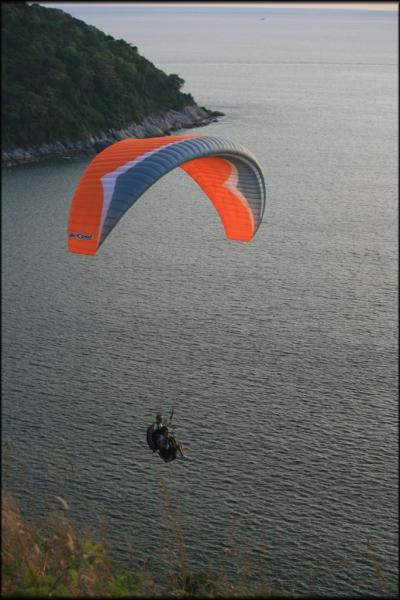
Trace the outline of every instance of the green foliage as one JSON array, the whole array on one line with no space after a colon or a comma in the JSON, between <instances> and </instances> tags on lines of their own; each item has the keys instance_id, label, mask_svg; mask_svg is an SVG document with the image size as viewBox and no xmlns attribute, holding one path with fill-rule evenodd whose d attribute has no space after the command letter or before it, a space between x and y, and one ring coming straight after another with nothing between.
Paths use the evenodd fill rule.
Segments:
<instances>
[{"instance_id":1,"label":"green foliage","mask_svg":"<svg viewBox=\"0 0 400 600\"><path fill-rule=\"evenodd\" d=\"M218 591L218 575L207 571L200 571L196 572L186 572L183 579L182 576L177 578L178 585L184 592L186 594L193 597L206 597Z\"/></svg>"},{"instance_id":2,"label":"green foliage","mask_svg":"<svg viewBox=\"0 0 400 600\"><path fill-rule=\"evenodd\" d=\"M56 8L45 8L37 4L9 3L2 3L2 128L3 146L25 146L67 139L78 140L111 128L121 128L151 113L160 113L170 109L178 110L194 103L192 95L180 92L184 82L177 74L168 75L139 54L137 48L120 39L116 39Z\"/></svg>"},{"instance_id":3,"label":"green foliage","mask_svg":"<svg viewBox=\"0 0 400 600\"><path fill-rule=\"evenodd\" d=\"M240 574L232 582L221 569L215 570L208 568L187 570L184 562L178 565L169 564L170 581L161 585L154 580L146 569L137 567L134 572L120 569L107 554L104 544L96 542L87 535L78 532L73 522L67 517L49 513L35 524L28 523L23 516L16 501L7 493L2 494L2 541L1 558L2 564L1 597L46 597L59 598L98 597L103 598L152 597L175 598L247 598L293 597L289 594L279 594L263 584L259 585L253 579L256 572L249 572L247 578Z\"/></svg>"},{"instance_id":4,"label":"green foliage","mask_svg":"<svg viewBox=\"0 0 400 600\"><path fill-rule=\"evenodd\" d=\"M138 580L134 574L116 569L106 555L103 545L88 538L78 536L76 530L71 521L65 518L49 518L37 528L27 524L21 514L16 502L9 495L3 495L2 503L2 597L28 597L32 596L47 597L125 597L137 594L138 588Z\"/></svg>"},{"instance_id":5,"label":"green foliage","mask_svg":"<svg viewBox=\"0 0 400 600\"><path fill-rule=\"evenodd\" d=\"M109 583L107 588L107 592L110 597L130 597L138 593L138 583L136 577L131 573L122 571L115 574L112 579Z\"/></svg>"}]
</instances>

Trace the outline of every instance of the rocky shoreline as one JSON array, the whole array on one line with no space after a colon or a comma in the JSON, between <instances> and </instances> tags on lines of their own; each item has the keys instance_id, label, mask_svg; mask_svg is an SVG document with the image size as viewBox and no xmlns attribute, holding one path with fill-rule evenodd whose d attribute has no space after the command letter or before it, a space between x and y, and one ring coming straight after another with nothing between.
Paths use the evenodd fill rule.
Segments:
<instances>
[{"instance_id":1,"label":"rocky shoreline","mask_svg":"<svg viewBox=\"0 0 400 600\"><path fill-rule=\"evenodd\" d=\"M217 111L212 111L196 105L189 105L180 111L170 110L162 114L149 115L139 123L133 123L125 128L117 130L112 129L90 136L84 140L72 141L68 139L47 144L36 145L24 148L18 147L2 148L2 166L10 167L21 164L57 157L68 157L81 154L95 154L116 141L130 137L139 138L163 136L167 135L171 132L183 129L203 126L215 121L224 114Z\"/></svg>"}]
</instances>

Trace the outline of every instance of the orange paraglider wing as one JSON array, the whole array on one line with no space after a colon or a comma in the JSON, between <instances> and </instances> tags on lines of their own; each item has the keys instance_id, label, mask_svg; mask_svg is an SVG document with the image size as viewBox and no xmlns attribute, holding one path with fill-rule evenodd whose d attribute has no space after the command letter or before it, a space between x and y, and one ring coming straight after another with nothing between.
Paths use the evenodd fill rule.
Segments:
<instances>
[{"instance_id":1,"label":"orange paraglider wing","mask_svg":"<svg viewBox=\"0 0 400 600\"><path fill-rule=\"evenodd\" d=\"M84 173L72 200L67 231L69 251L85 254L94 254L124 214L142 195L153 184L172 169L180 167L188 173L204 191L215 207L223 224L227 238L232 240L249 241L254 237L263 217L265 205L265 184L261 169L255 158L243 147L220 138L194 135L139 139L126 139L111 145L95 157Z\"/></svg>"}]
</instances>

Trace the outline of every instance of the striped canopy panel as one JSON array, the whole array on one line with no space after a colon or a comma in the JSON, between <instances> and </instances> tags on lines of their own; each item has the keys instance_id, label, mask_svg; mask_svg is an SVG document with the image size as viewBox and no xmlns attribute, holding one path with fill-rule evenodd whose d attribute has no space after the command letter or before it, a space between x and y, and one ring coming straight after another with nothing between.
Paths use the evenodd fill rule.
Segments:
<instances>
[{"instance_id":1,"label":"striped canopy panel","mask_svg":"<svg viewBox=\"0 0 400 600\"><path fill-rule=\"evenodd\" d=\"M95 157L84 173L74 195L71 206L67 231L68 239L68 248L70 252L94 255L124 214L143 194L155 182L174 168L181 167L198 183L215 207L223 224L227 238L233 240L250 241L256 233L264 213L265 199L265 185L260 166L252 154L239 145L217 137L190 135L137 139L125 139L109 146Z\"/></svg>"}]
</instances>

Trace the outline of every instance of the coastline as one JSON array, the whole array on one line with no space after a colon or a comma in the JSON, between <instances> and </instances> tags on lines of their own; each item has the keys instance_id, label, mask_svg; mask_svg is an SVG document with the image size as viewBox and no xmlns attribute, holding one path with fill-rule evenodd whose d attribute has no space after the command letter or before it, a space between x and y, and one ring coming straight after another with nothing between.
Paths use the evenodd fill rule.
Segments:
<instances>
[{"instance_id":1,"label":"coastline","mask_svg":"<svg viewBox=\"0 0 400 600\"><path fill-rule=\"evenodd\" d=\"M92 135L85 139L73 141L68 139L60 140L51 143L35 145L27 147L19 147L13 146L2 149L1 163L3 167L10 167L22 164L36 162L47 159L54 158L70 157L74 155L96 154L112 143L129 137L140 138L166 136L171 132L181 129L200 127L216 121L218 117L225 115L221 112L213 111L194 105L187 105L181 111L169 110L164 113L148 115L139 123L134 122L121 129L112 129Z\"/></svg>"}]
</instances>

